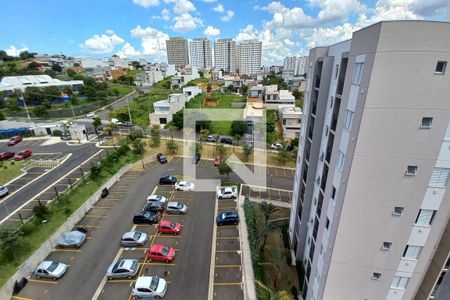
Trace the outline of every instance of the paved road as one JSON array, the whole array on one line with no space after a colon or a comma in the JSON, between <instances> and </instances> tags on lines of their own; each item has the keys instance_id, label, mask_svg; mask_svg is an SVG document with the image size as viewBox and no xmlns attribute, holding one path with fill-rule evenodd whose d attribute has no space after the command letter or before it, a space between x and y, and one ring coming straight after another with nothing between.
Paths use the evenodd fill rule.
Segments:
<instances>
[{"instance_id":1,"label":"paved road","mask_svg":"<svg viewBox=\"0 0 450 300\"><path fill-rule=\"evenodd\" d=\"M31 147L26 138L24 141L13 147L8 147L3 142L0 146L0 153L7 150L16 152L29 148L33 151L33 154L42 153L72 153L71 157L62 164L53 170L47 173L38 179L34 181L16 193L0 199L0 221L10 213L34 196L63 176L70 171L78 166L89 157L101 150L95 147L93 143L71 146L61 142L56 144L45 146L36 145L35 141ZM44 142L45 138L41 141Z\"/></svg>"}]
</instances>

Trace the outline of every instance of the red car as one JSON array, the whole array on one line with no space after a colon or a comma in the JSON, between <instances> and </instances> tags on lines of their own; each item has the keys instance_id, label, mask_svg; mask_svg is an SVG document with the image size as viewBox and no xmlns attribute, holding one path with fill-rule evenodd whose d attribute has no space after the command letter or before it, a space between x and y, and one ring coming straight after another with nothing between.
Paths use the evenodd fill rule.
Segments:
<instances>
[{"instance_id":1,"label":"red car","mask_svg":"<svg viewBox=\"0 0 450 300\"><path fill-rule=\"evenodd\" d=\"M217 157L216 155L214 162L214 166L216 166L216 167L220 165L222 161L221 158L221 157L219 154Z\"/></svg>"},{"instance_id":2,"label":"red car","mask_svg":"<svg viewBox=\"0 0 450 300\"><path fill-rule=\"evenodd\" d=\"M179 223L174 222L170 221L161 221L158 228L158 232L168 234L179 234L181 230L181 224Z\"/></svg>"},{"instance_id":3,"label":"red car","mask_svg":"<svg viewBox=\"0 0 450 300\"><path fill-rule=\"evenodd\" d=\"M8 146L13 146L17 144L22 141L22 137L20 136L14 136L12 137L11 137L7 143Z\"/></svg>"},{"instance_id":4,"label":"red car","mask_svg":"<svg viewBox=\"0 0 450 300\"><path fill-rule=\"evenodd\" d=\"M154 260L155 261L161 261L169 263L173 261L175 257L175 250L173 247L163 244L153 244L151 248L148 252L147 255L147 259L150 261Z\"/></svg>"},{"instance_id":5,"label":"red car","mask_svg":"<svg viewBox=\"0 0 450 300\"><path fill-rule=\"evenodd\" d=\"M5 152L1 152L0 155L0 161L6 160L10 158L14 157L15 153L13 152L7 151Z\"/></svg>"},{"instance_id":6,"label":"red car","mask_svg":"<svg viewBox=\"0 0 450 300\"><path fill-rule=\"evenodd\" d=\"M15 154L14 160L19 161L19 160L23 160L27 158L31 157L32 153L33 152L29 149L25 149L27 150L20 151L16 156Z\"/></svg>"}]
</instances>

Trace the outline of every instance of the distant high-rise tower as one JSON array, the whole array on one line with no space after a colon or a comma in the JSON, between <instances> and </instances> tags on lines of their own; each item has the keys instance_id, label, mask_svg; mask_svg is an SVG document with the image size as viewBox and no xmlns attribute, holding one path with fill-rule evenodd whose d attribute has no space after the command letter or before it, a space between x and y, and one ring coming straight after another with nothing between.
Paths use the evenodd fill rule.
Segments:
<instances>
[{"instance_id":1,"label":"distant high-rise tower","mask_svg":"<svg viewBox=\"0 0 450 300\"><path fill-rule=\"evenodd\" d=\"M296 57L298 56L294 56L290 57L286 57L284 60L283 69L283 71L291 71L294 76L302 75L306 73L307 72L308 60L308 56Z\"/></svg>"},{"instance_id":2,"label":"distant high-rise tower","mask_svg":"<svg viewBox=\"0 0 450 300\"><path fill-rule=\"evenodd\" d=\"M236 42L231 39L220 39L216 41L214 49L214 54L215 68L222 69L226 73L232 73L236 72Z\"/></svg>"},{"instance_id":3,"label":"distant high-rise tower","mask_svg":"<svg viewBox=\"0 0 450 300\"><path fill-rule=\"evenodd\" d=\"M251 76L260 73L261 69L262 44L262 42L257 40L245 40L240 43L239 48L239 74L243 75L243 74Z\"/></svg>"},{"instance_id":4,"label":"distant high-rise tower","mask_svg":"<svg viewBox=\"0 0 450 300\"><path fill-rule=\"evenodd\" d=\"M181 37L174 37L167 40L166 41L166 46L167 52L168 64L184 66L189 64L188 41L185 39Z\"/></svg>"},{"instance_id":5,"label":"distant high-rise tower","mask_svg":"<svg viewBox=\"0 0 450 300\"><path fill-rule=\"evenodd\" d=\"M298 262L304 265L303 299L368 299L405 300L449 299L448 282L438 278L448 270L450 198L449 186L450 172L450 77L447 68L450 61L450 24L443 22L419 21L390 21L377 23L353 33L352 39L327 47L320 47L310 50L302 120L289 230L291 246ZM447 294L439 298L432 294L439 282L447 282ZM437 288L437 293L445 293L442 289Z\"/></svg>"},{"instance_id":6,"label":"distant high-rise tower","mask_svg":"<svg viewBox=\"0 0 450 300\"><path fill-rule=\"evenodd\" d=\"M212 69L212 56L211 41L206 38L195 38L189 42L189 46L190 62L193 66L197 66L200 69Z\"/></svg>"}]
</instances>

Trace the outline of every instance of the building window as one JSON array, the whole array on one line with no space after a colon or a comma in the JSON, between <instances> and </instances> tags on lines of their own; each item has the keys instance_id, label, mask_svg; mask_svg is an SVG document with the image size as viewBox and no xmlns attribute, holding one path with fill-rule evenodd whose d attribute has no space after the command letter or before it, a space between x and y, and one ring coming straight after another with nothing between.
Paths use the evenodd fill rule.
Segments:
<instances>
[{"instance_id":1,"label":"building window","mask_svg":"<svg viewBox=\"0 0 450 300\"><path fill-rule=\"evenodd\" d=\"M418 259L419 256L421 252L422 246L408 245L405 248L403 255L403 258L412 259Z\"/></svg>"},{"instance_id":2,"label":"building window","mask_svg":"<svg viewBox=\"0 0 450 300\"><path fill-rule=\"evenodd\" d=\"M379 280L380 279L382 274L380 273L374 272L372 275L372 279L377 280Z\"/></svg>"},{"instance_id":3,"label":"building window","mask_svg":"<svg viewBox=\"0 0 450 300\"><path fill-rule=\"evenodd\" d=\"M392 242L385 242L387 241L383 242L382 250L383 248L383 250L387 250L390 251L392 247Z\"/></svg>"},{"instance_id":4,"label":"building window","mask_svg":"<svg viewBox=\"0 0 450 300\"><path fill-rule=\"evenodd\" d=\"M334 200L336 195L336 189L333 185L332 187L332 191L331 198L332 199Z\"/></svg>"},{"instance_id":5,"label":"building window","mask_svg":"<svg viewBox=\"0 0 450 300\"><path fill-rule=\"evenodd\" d=\"M409 278L407 277L395 276L393 281L391 285L391 288L405 289L407 284L409 280Z\"/></svg>"},{"instance_id":6,"label":"building window","mask_svg":"<svg viewBox=\"0 0 450 300\"><path fill-rule=\"evenodd\" d=\"M353 121L353 117L354 113L352 111L348 110L347 111L347 112L345 124L345 128L349 130L351 130L352 123Z\"/></svg>"},{"instance_id":7,"label":"building window","mask_svg":"<svg viewBox=\"0 0 450 300\"><path fill-rule=\"evenodd\" d=\"M436 210L422 209L420 209L415 222L416 225L420 225L431 226L433 220L436 212Z\"/></svg>"},{"instance_id":8,"label":"building window","mask_svg":"<svg viewBox=\"0 0 450 300\"><path fill-rule=\"evenodd\" d=\"M337 163L337 167L341 172L343 169L345 158L345 154L341 151L339 151L338 161Z\"/></svg>"},{"instance_id":9,"label":"building window","mask_svg":"<svg viewBox=\"0 0 450 300\"><path fill-rule=\"evenodd\" d=\"M417 168L419 167L415 166L408 166L406 171L406 175L411 176L412 176L416 175L417 171Z\"/></svg>"},{"instance_id":10,"label":"building window","mask_svg":"<svg viewBox=\"0 0 450 300\"><path fill-rule=\"evenodd\" d=\"M404 207L394 207L394 210L393 215L399 216L403 215L404 209Z\"/></svg>"},{"instance_id":11,"label":"building window","mask_svg":"<svg viewBox=\"0 0 450 300\"><path fill-rule=\"evenodd\" d=\"M334 103L334 97L331 97L330 100L330 108L332 108Z\"/></svg>"},{"instance_id":12,"label":"building window","mask_svg":"<svg viewBox=\"0 0 450 300\"><path fill-rule=\"evenodd\" d=\"M329 227L330 221L328 217L326 219L326 223L325 228L328 229Z\"/></svg>"},{"instance_id":13,"label":"building window","mask_svg":"<svg viewBox=\"0 0 450 300\"><path fill-rule=\"evenodd\" d=\"M447 187L450 172L450 168L434 168L429 182L429 186L438 187Z\"/></svg>"},{"instance_id":14,"label":"building window","mask_svg":"<svg viewBox=\"0 0 450 300\"><path fill-rule=\"evenodd\" d=\"M436 65L435 72L435 73L440 74L444 74L446 69L447 62L445 61L438 61Z\"/></svg>"},{"instance_id":15,"label":"building window","mask_svg":"<svg viewBox=\"0 0 450 300\"><path fill-rule=\"evenodd\" d=\"M433 118L431 117L423 117L422 119L420 128L426 129L430 129L431 127Z\"/></svg>"},{"instance_id":16,"label":"building window","mask_svg":"<svg viewBox=\"0 0 450 300\"><path fill-rule=\"evenodd\" d=\"M339 64L336 65L335 78L337 79L338 78L339 70Z\"/></svg>"},{"instance_id":17,"label":"building window","mask_svg":"<svg viewBox=\"0 0 450 300\"><path fill-rule=\"evenodd\" d=\"M361 79L362 71L364 63L356 63L355 67L355 71L354 71L352 84L357 85L359 85L361 83Z\"/></svg>"}]
</instances>

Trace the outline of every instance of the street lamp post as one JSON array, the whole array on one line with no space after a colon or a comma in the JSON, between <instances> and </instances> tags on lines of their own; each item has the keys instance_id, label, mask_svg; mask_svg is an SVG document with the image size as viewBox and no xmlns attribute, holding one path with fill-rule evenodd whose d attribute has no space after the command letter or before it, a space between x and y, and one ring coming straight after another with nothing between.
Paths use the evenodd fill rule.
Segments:
<instances>
[{"instance_id":1,"label":"street lamp post","mask_svg":"<svg viewBox=\"0 0 450 300\"><path fill-rule=\"evenodd\" d=\"M128 108L129 120L132 125L132 120L130 108L129 101L127 97L126 100Z\"/></svg>"},{"instance_id":2,"label":"street lamp post","mask_svg":"<svg viewBox=\"0 0 450 300\"><path fill-rule=\"evenodd\" d=\"M46 225L48 221L44 219L43 221L42 219L42 223L46 232L46 234L48 237L48 238L51 248L53 248L53 244L52 244L50 236Z\"/></svg>"}]
</instances>

